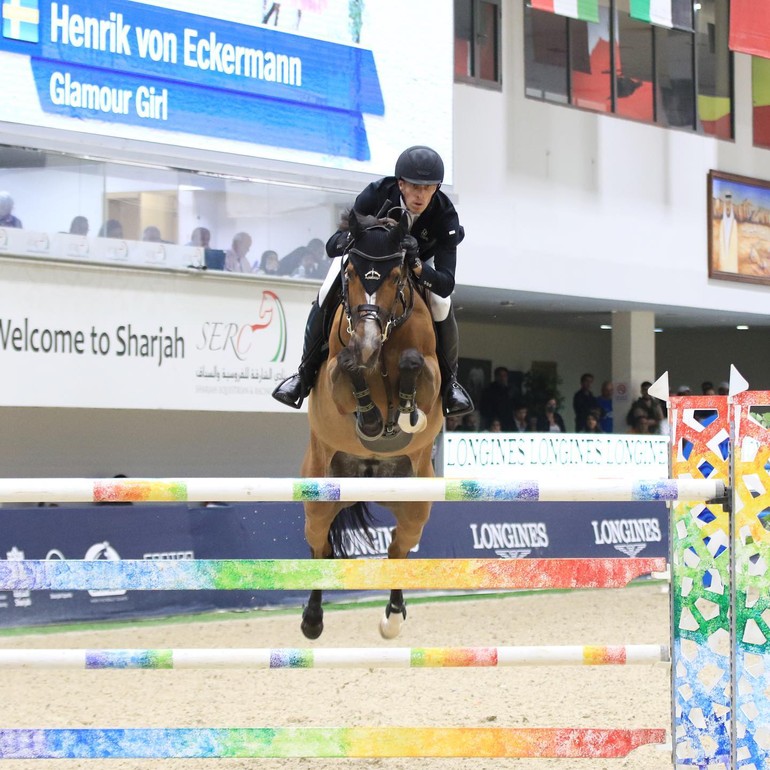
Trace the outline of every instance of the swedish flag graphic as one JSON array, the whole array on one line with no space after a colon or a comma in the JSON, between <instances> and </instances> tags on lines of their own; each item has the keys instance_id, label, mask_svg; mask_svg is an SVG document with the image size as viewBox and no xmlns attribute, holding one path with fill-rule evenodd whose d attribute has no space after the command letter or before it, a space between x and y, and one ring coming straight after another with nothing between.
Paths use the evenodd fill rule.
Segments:
<instances>
[{"instance_id":1,"label":"swedish flag graphic","mask_svg":"<svg viewBox=\"0 0 770 770\"><path fill-rule=\"evenodd\" d=\"M34 43L39 42L39 5L38 0L2 0L2 34L4 38Z\"/></svg>"}]
</instances>

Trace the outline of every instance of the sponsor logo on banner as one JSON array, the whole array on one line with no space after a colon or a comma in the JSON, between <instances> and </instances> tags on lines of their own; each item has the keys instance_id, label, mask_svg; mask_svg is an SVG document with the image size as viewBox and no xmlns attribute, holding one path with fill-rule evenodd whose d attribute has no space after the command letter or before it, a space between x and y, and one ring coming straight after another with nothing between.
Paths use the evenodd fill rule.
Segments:
<instances>
[{"instance_id":1,"label":"sponsor logo on banner","mask_svg":"<svg viewBox=\"0 0 770 770\"><path fill-rule=\"evenodd\" d=\"M120 556L116 549L111 546L108 542L104 541L93 545L88 549L84 557L85 560L90 561L101 560L120 561ZM126 591L122 590L89 590L87 593L97 601L110 601L117 600L116 597L125 597Z\"/></svg>"},{"instance_id":2,"label":"sponsor logo on banner","mask_svg":"<svg viewBox=\"0 0 770 770\"><path fill-rule=\"evenodd\" d=\"M546 524L542 522L475 522L469 524L474 550L492 550L501 558L522 558L528 556L534 548L547 548L549 544L549 538Z\"/></svg>"},{"instance_id":3,"label":"sponsor logo on banner","mask_svg":"<svg viewBox=\"0 0 770 770\"><path fill-rule=\"evenodd\" d=\"M19 590L17 591L13 591L13 603L15 607L28 607L32 605L31 596L31 592L28 590ZM8 561L23 561L25 558L25 552L14 546L5 554Z\"/></svg>"},{"instance_id":4,"label":"sponsor logo on banner","mask_svg":"<svg viewBox=\"0 0 770 770\"><path fill-rule=\"evenodd\" d=\"M561 476L568 472L575 478L609 478L648 479L668 477L668 437L662 436L565 434L520 434L458 433L444 433L443 456L443 476L448 477L499 478L502 471L509 478L527 479L547 478L549 473L557 470Z\"/></svg>"},{"instance_id":5,"label":"sponsor logo on banner","mask_svg":"<svg viewBox=\"0 0 770 770\"><path fill-rule=\"evenodd\" d=\"M195 558L194 551L190 550L186 550L184 551L151 552L143 554L142 558L148 560L192 560Z\"/></svg>"},{"instance_id":6,"label":"sponsor logo on banner","mask_svg":"<svg viewBox=\"0 0 770 770\"><path fill-rule=\"evenodd\" d=\"M392 528L387 526L366 527L366 534L354 529L346 528L342 529L342 540L345 551L350 557L387 557L389 547L392 541ZM419 544L409 551L416 554L419 550Z\"/></svg>"},{"instance_id":7,"label":"sponsor logo on banner","mask_svg":"<svg viewBox=\"0 0 770 770\"><path fill-rule=\"evenodd\" d=\"M607 519L591 520L595 545L611 545L617 550L629 557L635 557L646 548L649 543L662 541L662 534L659 520L655 518L628 518L624 519Z\"/></svg>"},{"instance_id":8,"label":"sponsor logo on banner","mask_svg":"<svg viewBox=\"0 0 770 770\"><path fill-rule=\"evenodd\" d=\"M49 593L49 598L52 600L69 599L73 598L74 593L70 591L53 591ZM63 552L58 549L50 549L46 555L45 559L46 561L53 560L66 560Z\"/></svg>"}]
</instances>

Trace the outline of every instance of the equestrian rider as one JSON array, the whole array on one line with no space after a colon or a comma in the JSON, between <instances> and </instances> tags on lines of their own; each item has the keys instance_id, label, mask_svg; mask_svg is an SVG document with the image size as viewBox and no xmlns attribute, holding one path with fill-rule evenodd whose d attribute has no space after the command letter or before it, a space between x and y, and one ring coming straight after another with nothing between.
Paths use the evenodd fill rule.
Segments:
<instances>
[{"instance_id":1,"label":"equestrian rider","mask_svg":"<svg viewBox=\"0 0 770 770\"><path fill-rule=\"evenodd\" d=\"M401 243L408 263L419 284L428 289L437 336L437 353L442 376L443 414L460 416L473 411L474 406L469 395L456 379L458 360L458 331L451 301L451 294L455 285L456 249L465 235L456 211L447 195L439 190L444 174L444 164L439 154L427 146L413 146L402 152L396 163L394 176L385 177L368 185L355 200L354 209L358 214L381 215L382 210L400 206L409 213L410 232ZM324 315L325 309L333 314L338 292L334 290L338 283L343 256L349 244L349 232L338 230L326 243L326 252L334 261L311 309L306 326L302 361L297 373L279 384L271 395L284 404L298 409L314 385L317 373L327 354ZM333 302L334 307L325 308L326 301Z\"/></svg>"}]
</instances>

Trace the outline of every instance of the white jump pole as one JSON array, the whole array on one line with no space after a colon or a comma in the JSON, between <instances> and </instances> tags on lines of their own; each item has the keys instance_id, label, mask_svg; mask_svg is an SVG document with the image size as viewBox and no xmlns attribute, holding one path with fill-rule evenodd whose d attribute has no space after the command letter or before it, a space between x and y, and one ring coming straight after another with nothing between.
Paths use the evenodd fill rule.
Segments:
<instances>
[{"instance_id":1,"label":"white jump pole","mask_svg":"<svg viewBox=\"0 0 770 770\"><path fill-rule=\"evenodd\" d=\"M458 647L412 648L269 648L107 649L0 649L0 669L75 669L96 670L119 669L260 669L357 668L381 667L396 668L487 667L502 667L572 665L623 665L668 663L670 659L668 646L662 645L641 644L618 646L585 645L577 646Z\"/></svg>"},{"instance_id":2,"label":"white jump pole","mask_svg":"<svg viewBox=\"0 0 770 770\"><path fill-rule=\"evenodd\" d=\"M546 479L501 482L484 479L415 478L250 478L112 479L0 479L0 503L187 502L240 502L375 501L379 502L398 501L580 502L613 501L706 501L724 498L725 481L696 479L659 479L636 481L609 479L583 481L557 481Z\"/></svg>"}]
</instances>

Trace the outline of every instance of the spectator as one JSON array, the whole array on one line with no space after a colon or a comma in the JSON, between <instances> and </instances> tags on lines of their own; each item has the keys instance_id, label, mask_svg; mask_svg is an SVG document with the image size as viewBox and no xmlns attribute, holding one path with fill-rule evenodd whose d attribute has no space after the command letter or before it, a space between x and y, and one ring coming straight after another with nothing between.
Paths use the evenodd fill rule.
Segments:
<instances>
[{"instance_id":1,"label":"spectator","mask_svg":"<svg viewBox=\"0 0 770 770\"><path fill-rule=\"evenodd\" d=\"M192 231L189 243L187 245L209 249L210 247L211 235L210 230L204 227L197 227Z\"/></svg>"},{"instance_id":2,"label":"spectator","mask_svg":"<svg viewBox=\"0 0 770 770\"><path fill-rule=\"evenodd\" d=\"M481 428L481 417L478 410L473 410L475 411L465 414L462 418L462 425L461 430L465 432L478 432Z\"/></svg>"},{"instance_id":3,"label":"spectator","mask_svg":"<svg viewBox=\"0 0 770 770\"><path fill-rule=\"evenodd\" d=\"M551 397L546 401L543 414L537 419L537 432L566 432L565 424L562 417L557 410L557 402L555 398Z\"/></svg>"},{"instance_id":4,"label":"spectator","mask_svg":"<svg viewBox=\"0 0 770 770\"><path fill-rule=\"evenodd\" d=\"M512 401L509 386L509 370L505 367L499 366L494 369L492 382L483 389L479 403L479 408L484 424L489 425L494 418L507 419L512 411Z\"/></svg>"},{"instance_id":5,"label":"spectator","mask_svg":"<svg viewBox=\"0 0 770 770\"><path fill-rule=\"evenodd\" d=\"M513 413L513 419L510 426L510 430L513 432L529 432L530 428L530 422L528 416L528 407L524 404L518 402L514 404Z\"/></svg>"},{"instance_id":6,"label":"spectator","mask_svg":"<svg viewBox=\"0 0 770 770\"><path fill-rule=\"evenodd\" d=\"M122 239L124 237L122 225L117 219L107 219L98 231L98 237Z\"/></svg>"},{"instance_id":7,"label":"spectator","mask_svg":"<svg viewBox=\"0 0 770 770\"><path fill-rule=\"evenodd\" d=\"M0 193L0 226L14 228L23 228L22 221L12 214L14 203L12 196L5 190Z\"/></svg>"},{"instance_id":8,"label":"spectator","mask_svg":"<svg viewBox=\"0 0 770 770\"><path fill-rule=\"evenodd\" d=\"M692 394L691 388L687 385L680 385L677 390L676 393L677 396L688 396Z\"/></svg>"},{"instance_id":9,"label":"spectator","mask_svg":"<svg viewBox=\"0 0 770 770\"><path fill-rule=\"evenodd\" d=\"M598 406L596 397L592 393L591 388L595 377L589 373L584 373L580 379L580 389L576 391L573 397L573 407L575 415L575 430L580 433L585 427L585 420L587 415L590 411Z\"/></svg>"},{"instance_id":10,"label":"spectator","mask_svg":"<svg viewBox=\"0 0 770 770\"><path fill-rule=\"evenodd\" d=\"M147 226L144 230L142 236L142 240L146 242L156 242L158 243L163 242L161 235L160 229L156 226Z\"/></svg>"},{"instance_id":11,"label":"spectator","mask_svg":"<svg viewBox=\"0 0 770 770\"><path fill-rule=\"evenodd\" d=\"M719 384L717 391L717 395L724 396L729 395L729 382L724 381Z\"/></svg>"},{"instance_id":12,"label":"spectator","mask_svg":"<svg viewBox=\"0 0 770 770\"><path fill-rule=\"evenodd\" d=\"M716 391L714 385L711 381L704 381L701 385L701 395L715 395Z\"/></svg>"},{"instance_id":13,"label":"spectator","mask_svg":"<svg viewBox=\"0 0 770 770\"><path fill-rule=\"evenodd\" d=\"M278 275L279 258L277 253L273 250L266 250L263 253L258 263L256 261L253 267L253 273L261 275Z\"/></svg>"},{"instance_id":14,"label":"spectator","mask_svg":"<svg viewBox=\"0 0 770 770\"><path fill-rule=\"evenodd\" d=\"M87 236L89 231L89 224L88 220L85 216L79 215L73 218L69 229L69 233L83 236Z\"/></svg>"},{"instance_id":15,"label":"spectator","mask_svg":"<svg viewBox=\"0 0 770 770\"><path fill-rule=\"evenodd\" d=\"M610 381L604 381L601 386L600 395L596 398L598 406L600 410L599 421L600 428L603 433L613 433L613 383Z\"/></svg>"},{"instance_id":16,"label":"spectator","mask_svg":"<svg viewBox=\"0 0 770 770\"><path fill-rule=\"evenodd\" d=\"M252 244L252 238L248 233L240 232L233 237L231 248L226 252L224 269L229 272L248 273L252 273L252 264L248 261L247 256Z\"/></svg>"},{"instance_id":17,"label":"spectator","mask_svg":"<svg viewBox=\"0 0 770 770\"><path fill-rule=\"evenodd\" d=\"M306 246L299 246L281 259L279 265L278 274L287 276L324 278L327 270L321 268L325 254L325 245L318 237L310 240ZM302 273L307 273L309 264L313 264L317 267L312 269L313 275L299 275L298 271L303 267L303 261L306 266Z\"/></svg>"},{"instance_id":18,"label":"spectator","mask_svg":"<svg viewBox=\"0 0 770 770\"><path fill-rule=\"evenodd\" d=\"M445 418L445 431L462 431L462 417L455 415L450 415Z\"/></svg>"},{"instance_id":19,"label":"spectator","mask_svg":"<svg viewBox=\"0 0 770 770\"><path fill-rule=\"evenodd\" d=\"M582 433L586 433L601 434L603 431L600 425L598 415L592 411L586 417L586 425Z\"/></svg>"},{"instance_id":20,"label":"spectator","mask_svg":"<svg viewBox=\"0 0 770 770\"><path fill-rule=\"evenodd\" d=\"M649 435L653 432L650 429L650 421L646 414L640 409L635 415L632 420L630 431L632 434L643 435Z\"/></svg>"},{"instance_id":21,"label":"spectator","mask_svg":"<svg viewBox=\"0 0 770 770\"><path fill-rule=\"evenodd\" d=\"M502 432L502 428L501 421L496 418L491 421L489 428L489 432L498 433Z\"/></svg>"},{"instance_id":22,"label":"spectator","mask_svg":"<svg viewBox=\"0 0 770 770\"><path fill-rule=\"evenodd\" d=\"M651 382L643 381L640 387L641 395L632 404L627 415L626 421L629 427L633 427L635 417L642 411L648 417L648 432L654 434L659 432L660 426L664 419L663 411L658 400L651 396L648 392Z\"/></svg>"}]
</instances>

